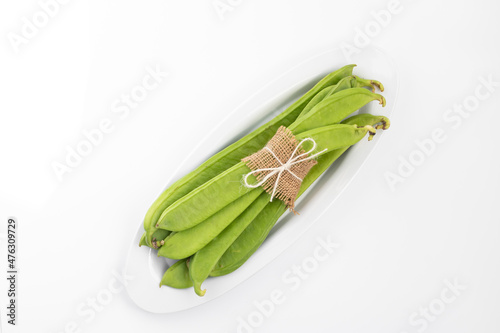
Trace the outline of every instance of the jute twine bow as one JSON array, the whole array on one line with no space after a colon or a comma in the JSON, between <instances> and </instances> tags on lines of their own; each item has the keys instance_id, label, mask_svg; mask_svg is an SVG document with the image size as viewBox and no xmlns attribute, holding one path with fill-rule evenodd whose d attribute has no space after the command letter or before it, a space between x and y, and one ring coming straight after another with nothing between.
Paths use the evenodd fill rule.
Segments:
<instances>
[{"instance_id":1,"label":"jute twine bow","mask_svg":"<svg viewBox=\"0 0 500 333\"><path fill-rule=\"evenodd\" d=\"M271 194L270 203L275 197L283 201L290 210L294 211L294 203L300 189L301 183L309 171L317 162L314 158L328 150L326 149L309 156L316 149L317 143L311 138L306 138L298 143L293 133L287 128L282 125L263 149L243 159L243 160L252 171L245 175L243 178L244 185L249 188L255 188L262 186L266 191ZM305 142L312 142L312 148L305 152L301 147ZM248 178L253 174L257 179L257 183L250 184Z\"/></svg>"}]
</instances>

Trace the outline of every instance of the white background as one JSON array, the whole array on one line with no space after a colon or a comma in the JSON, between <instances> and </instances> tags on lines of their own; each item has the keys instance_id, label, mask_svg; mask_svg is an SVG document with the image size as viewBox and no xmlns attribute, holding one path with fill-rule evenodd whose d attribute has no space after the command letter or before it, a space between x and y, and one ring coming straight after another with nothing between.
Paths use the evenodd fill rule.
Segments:
<instances>
[{"instance_id":1,"label":"white background","mask_svg":"<svg viewBox=\"0 0 500 333\"><path fill-rule=\"evenodd\" d=\"M500 288L500 230L497 209L500 196L498 136L500 85L459 123L444 120L447 110L472 98L483 77L500 83L499 4L493 1L400 1L397 14L369 40L392 56L399 72L399 92L393 124L359 175L323 219L277 260L249 280L211 303L180 313L157 315L141 311L122 290L93 317L79 315L77 309L103 290L124 265L128 247L142 217L176 167L173 157L195 144L212 125L262 85L300 61L326 49L356 42L355 35L375 21L371 13L387 9L389 1L220 1L233 9L219 14L212 1L69 1L36 33L15 49L8 36L21 35L24 23L42 9L37 1L2 2L0 9L1 35L0 163L0 219L16 215L20 224L19 326L8 330L2 305L2 328L7 331L70 332L74 321L79 332L123 331L236 332L239 318L246 319L258 310L253 303L265 301L273 290L284 290L286 300L253 331L260 332L436 332L499 332ZM115 127L83 161L59 182L50 164L64 160L67 145L74 147L84 138L81 131L96 128L103 118L109 118ZM330 235L342 246L292 292L280 276L312 255L318 238ZM111 111L114 102L142 82L148 66L166 71L170 75L123 119ZM392 190L386 179L387 171L397 174L401 161L419 153L416 141L428 139L435 128L443 128L447 139ZM409 318L421 308L439 305L442 291L447 288L445 280L458 282L467 288L424 324L411 324ZM5 304L5 289L2 285L1 302ZM0 262L5 269L4 251Z\"/></svg>"}]
</instances>

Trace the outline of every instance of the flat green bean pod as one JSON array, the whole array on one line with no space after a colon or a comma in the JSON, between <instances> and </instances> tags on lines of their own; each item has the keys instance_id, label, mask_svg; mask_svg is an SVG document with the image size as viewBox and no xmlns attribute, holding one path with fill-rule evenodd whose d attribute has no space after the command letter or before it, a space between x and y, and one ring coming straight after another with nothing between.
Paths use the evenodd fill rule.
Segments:
<instances>
[{"instance_id":1,"label":"flat green bean pod","mask_svg":"<svg viewBox=\"0 0 500 333\"><path fill-rule=\"evenodd\" d=\"M325 126L339 123L345 118L355 111L372 101L378 100L382 106L385 106L385 100L383 96L369 91L362 88L353 88L343 90L326 98L314 107L309 112L288 127L294 133L301 133L305 131L311 130L320 126Z\"/></svg>"},{"instance_id":2,"label":"flat green bean pod","mask_svg":"<svg viewBox=\"0 0 500 333\"><path fill-rule=\"evenodd\" d=\"M301 120L304 116L306 114L318 104L326 98L336 93L346 89L358 87L365 87L370 88L372 92L375 92L375 87L379 88L380 92L384 90L383 85L379 81L373 80L368 80L352 75L342 79L335 85L325 88L318 93L307 105L303 110L297 119L297 121Z\"/></svg>"},{"instance_id":3,"label":"flat green bean pod","mask_svg":"<svg viewBox=\"0 0 500 333\"><path fill-rule=\"evenodd\" d=\"M178 261L168 268L161 279L160 286L166 285L174 288L181 289L189 288L193 286L193 283L190 278L188 268L188 259L183 259Z\"/></svg>"}]
</instances>

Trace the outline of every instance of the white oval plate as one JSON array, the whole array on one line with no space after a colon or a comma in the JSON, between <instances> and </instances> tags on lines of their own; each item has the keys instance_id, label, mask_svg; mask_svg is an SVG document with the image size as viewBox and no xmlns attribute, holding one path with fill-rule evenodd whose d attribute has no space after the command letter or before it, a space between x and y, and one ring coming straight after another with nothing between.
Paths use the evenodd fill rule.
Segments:
<instances>
[{"instance_id":1,"label":"white oval plate","mask_svg":"<svg viewBox=\"0 0 500 333\"><path fill-rule=\"evenodd\" d=\"M243 266L231 274L206 280L202 286L208 290L204 297L198 297L191 288L179 290L165 286L159 289L159 283L165 271L174 261L158 257L155 250L145 247L137 247L144 228L141 223L130 247L125 270L126 274L135 277L127 286L128 294L137 305L145 310L156 313L169 313L188 309L209 302L235 287L256 273L290 246L316 222L321 216L325 214L361 168L380 140L382 131L378 131L373 141L364 140L347 151L306 193L297 203L297 209L302 215L285 214L273 229L264 243ZM359 112L390 116L394 108L398 86L397 73L393 61L381 50L369 46L347 61L340 49L329 50L303 61L263 87L230 113L219 125L211 131L181 164L178 170L171 179L170 184L183 175L179 170L192 170L218 150L226 146L245 133L261 124L283 110L328 73L349 63L354 63L358 65L354 70L355 74L368 79L375 79L381 81L385 87L384 95L388 104L384 109L377 103L371 103ZM219 130L223 125L225 130Z\"/></svg>"}]
</instances>

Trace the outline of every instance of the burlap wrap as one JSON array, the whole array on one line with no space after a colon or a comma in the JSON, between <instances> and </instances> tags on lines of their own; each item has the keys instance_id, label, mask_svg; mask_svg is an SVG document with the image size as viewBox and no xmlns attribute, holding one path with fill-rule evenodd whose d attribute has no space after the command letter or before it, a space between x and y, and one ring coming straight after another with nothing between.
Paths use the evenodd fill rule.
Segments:
<instances>
[{"instance_id":1,"label":"burlap wrap","mask_svg":"<svg viewBox=\"0 0 500 333\"><path fill-rule=\"evenodd\" d=\"M264 148L257 152L241 160L253 171L270 168L279 168L289 160L305 152L300 146L292 157L292 155L299 142L288 128L281 126L276 133L265 146L270 150ZM281 174L278 184L276 185L278 174L274 175L261 185L267 193L271 194L276 184L275 197L284 202L288 208L295 212L293 209L302 181L310 170L318 162L313 159L309 159L304 161L290 166L289 170L284 170ZM263 179L272 171L261 171L253 173L259 182ZM291 173L295 174L299 179L295 178ZM304 157L298 160L309 157L305 154ZM269 150L273 152L274 156Z\"/></svg>"}]
</instances>

